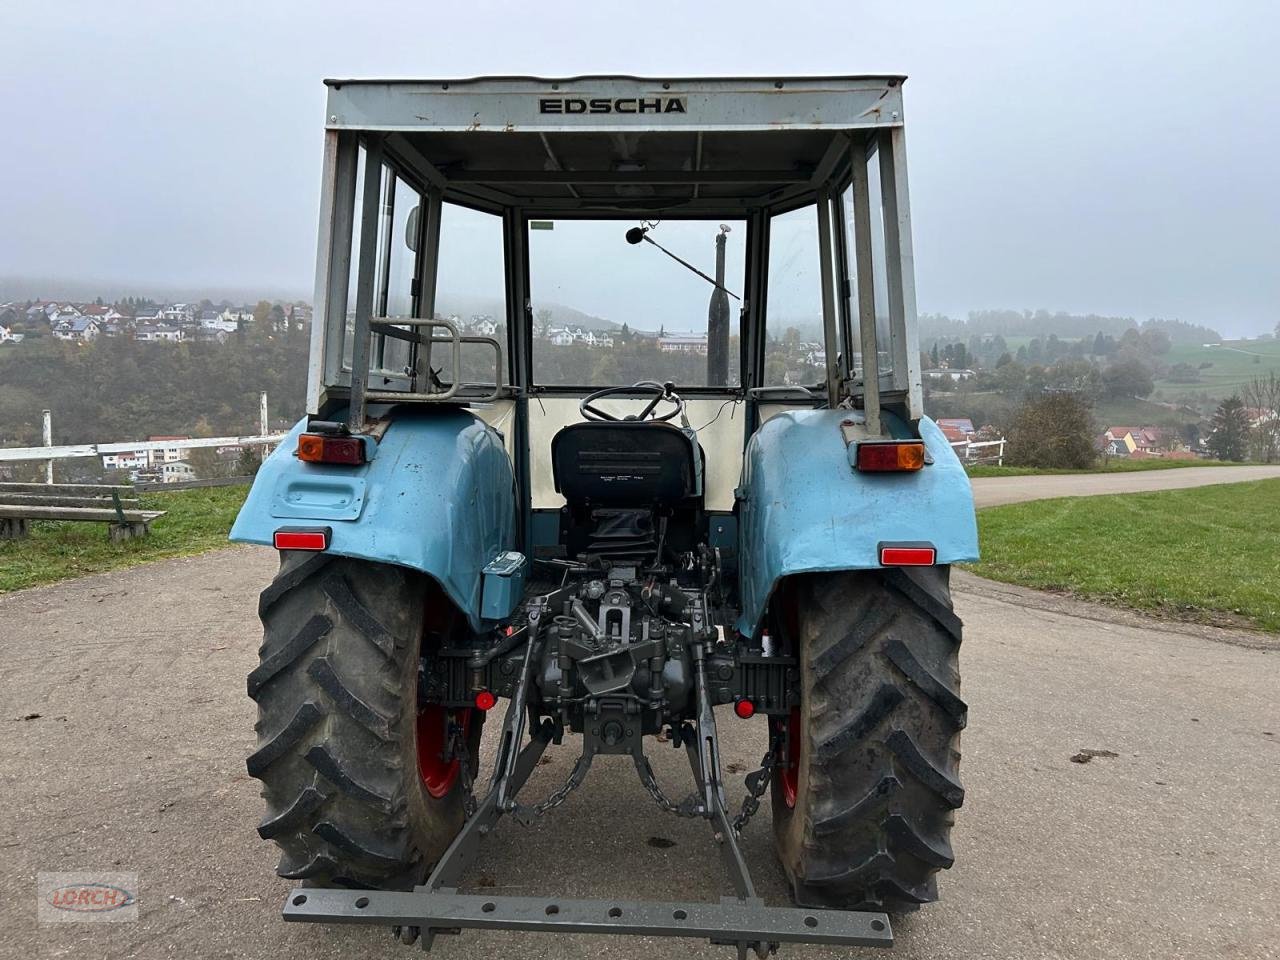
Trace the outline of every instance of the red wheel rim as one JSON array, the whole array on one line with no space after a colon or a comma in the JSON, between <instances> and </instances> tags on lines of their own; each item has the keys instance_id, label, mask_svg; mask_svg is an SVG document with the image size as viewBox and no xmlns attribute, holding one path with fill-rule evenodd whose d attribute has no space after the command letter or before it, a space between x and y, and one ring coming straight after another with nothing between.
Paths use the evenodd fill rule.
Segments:
<instances>
[{"instance_id":1,"label":"red wheel rim","mask_svg":"<svg viewBox=\"0 0 1280 960\"><path fill-rule=\"evenodd\" d=\"M422 708L418 713L416 725L416 738L418 769L422 784L430 796L439 799L448 794L459 776L460 762L455 758L446 761L445 754L448 742L449 712L443 705L433 704ZM464 742L470 725L470 709L460 711Z\"/></svg>"},{"instance_id":2,"label":"red wheel rim","mask_svg":"<svg viewBox=\"0 0 1280 960\"><path fill-rule=\"evenodd\" d=\"M798 792L798 783L801 740L801 711L797 707L792 710L787 722L786 730L787 736L785 745L783 746L784 754L781 758L780 782L782 789L784 802L788 808L795 808Z\"/></svg>"}]
</instances>

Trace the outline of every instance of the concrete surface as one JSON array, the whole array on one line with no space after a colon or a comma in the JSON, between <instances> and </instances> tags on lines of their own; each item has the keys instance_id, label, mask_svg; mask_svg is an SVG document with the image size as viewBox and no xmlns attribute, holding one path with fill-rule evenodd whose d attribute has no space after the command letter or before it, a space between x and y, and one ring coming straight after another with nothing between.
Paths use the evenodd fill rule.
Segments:
<instances>
[{"instance_id":1,"label":"concrete surface","mask_svg":"<svg viewBox=\"0 0 1280 960\"><path fill-rule=\"evenodd\" d=\"M1258 958L1280 956L1276 890L1280 889L1280 693L1277 638L1119 617L1060 599L958 575L957 606L967 623L963 692L971 707L961 770L969 794L955 829L956 868L942 875L943 901L897 923L898 958ZM243 689L260 637L253 601L276 563L271 551L240 548L0 596L0 862L0 958L355 958L415 956L380 930L284 924L277 913L290 884L274 877L275 849L254 834L262 806L243 762L252 749L254 710ZM713 898L724 892L706 826L661 814L618 758L594 769L584 788L531 829L502 823L471 879L472 890L609 897ZM441 958L617 958L667 956L732 958L732 950L699 942L470 933L439 941ZM56 870L134 871L140 876L141 920L130 924L36 924L36 874ZM748 829L745 848L765 898L783 904L787 893L772 855L767 805ZM728 763L753 769L764 749L763 722L738 720L723 716ZM564 780L573 758L571 741L536 771L529 797L544 795ZM676 751L655 745L655 765L670 794L683 795L688 773ZM790 946L783 954L812 959L886 954ZM1068 759L1085 748L1118 753L1080 765Z\"/></svg>"},{"instance_id":2,"label":"concrete surface","mask_svg":"<svg viewBox=\"0 0 1280 960\"><path fill-rule=\"evenodd\" d=\"M971 480L977 508L1049 498L1128 493L1178 489L1224 483L1233 483L1280 478L1280 465L1243 465L1231 467L1192 467L1118 473L1051 475L1038 475L1018 477L984 477Z\"/></svg>"}]
</instances>

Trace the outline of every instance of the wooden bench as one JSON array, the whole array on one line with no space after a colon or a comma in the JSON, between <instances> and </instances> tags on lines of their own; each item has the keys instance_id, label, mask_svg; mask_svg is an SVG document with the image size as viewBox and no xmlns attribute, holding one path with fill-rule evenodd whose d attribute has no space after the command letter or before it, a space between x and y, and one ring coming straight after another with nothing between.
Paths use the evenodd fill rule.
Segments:
<instances>
[{"instance_id":1,"label":"wooden bench","mask_svg":"<svg viewBox=\"0 0 1280 960\"><path fill-rule=\"evenodd\" d=\"M117 542L148 535L150 523L166 512L139 509L139 501L132 487L120 485L13 483L0 483L0 540L24 538L28 534L30 520L82 521L107 522L110 541Z\"/></svg>"}]
</instances>

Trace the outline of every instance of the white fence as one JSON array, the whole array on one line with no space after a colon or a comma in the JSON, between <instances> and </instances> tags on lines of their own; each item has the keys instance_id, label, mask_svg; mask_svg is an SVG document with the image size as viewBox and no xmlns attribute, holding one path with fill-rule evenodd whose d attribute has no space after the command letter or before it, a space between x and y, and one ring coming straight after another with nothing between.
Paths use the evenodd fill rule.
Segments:
<instances>
[{"instance_id":1,"label":"white fence","mask_svg":"<svg viewBox=\"0 0 1280 960\"><path fill-rule=\"evenodd\" d=\"M285 433L228 437L176 439L144 441L129 441L13 448L0 448L0 462L47 461L65 459L97 457L104 455L135 452L139 453L175 449L189 449L234 446L274 446L283 440Z\"/></svg>"},{"instance_id":2,"label":"white fence","mask_svg":"<svg viewBox=\"0 0 1280 960\"><path fill-rule=\"evenodd\" d=\"M286 433L269 433L267 393L263 392L260 396L260 430L258 434L243 436L204 438L194 438L57 445L52 444L52 423L50 410L43 410L43 446L33 447L0 448L0 463L42 461L46 464L46 483L54 483L53 462L57 460L100 457L113 454L146 453L170 450L229 447L263 447L263 457L285 437Z\"/></svg>"},{"instance_id":3,"label":"white fence","mask_svg":"<svg viewBox=\"0 0 1280 960\"><path fill-rule=\"evenodd\" d=\"M991 441L953 441L951 445L961 460L967 465L986 463L994 463L998 465L1003 465L1004 448L1006 443L1005 438Z\"/></svg>"}]
</instances>

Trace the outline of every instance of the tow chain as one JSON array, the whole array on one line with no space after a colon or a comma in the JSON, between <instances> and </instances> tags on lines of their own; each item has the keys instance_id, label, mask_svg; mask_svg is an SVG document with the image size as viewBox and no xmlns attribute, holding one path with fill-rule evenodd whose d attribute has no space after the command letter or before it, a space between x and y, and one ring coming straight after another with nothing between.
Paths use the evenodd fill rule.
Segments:
<instances>
[{"instance_id":1,"label":"tow chain","mask_svg":"<svg viewBox=\"0 0 1280 960\"><path fill-rule=\"evenodd\" d=\"M564 802L570 794L580 786L584 780L591 764L591 757L582 754L576 762L574 767L564 784L541 802L531 807L520 806L515 813L516 820L526 826L531 825L534 819Z\"/></svg>"},{"instance_id":2,"label":"tow chain","mask_svg":"<svg viewBox=\"0 0 1280 960\"><path fill-rule=\"evenodd\" d=\"M695 796L690 796L678 804L667 798L661 789L647 757L641 754L633 758L640 779L646 790L662 810L680 817L698 817L703 815L703 807L701 801Z\"/></svg>"},{"instance_id":3,"label":"tow chain","mask_svg":"<svg viewBox=\"0 0 1280 960\"><path fill-rule=\"evenodd\" d=\"M776 745L771 737L770 745L764 757L760 768L746 776L747 794L743 800L741 809L732 824L735 834L740 835L760 807L760 801L770 783L777 756Z\"/></svg>"}]
</instances>

